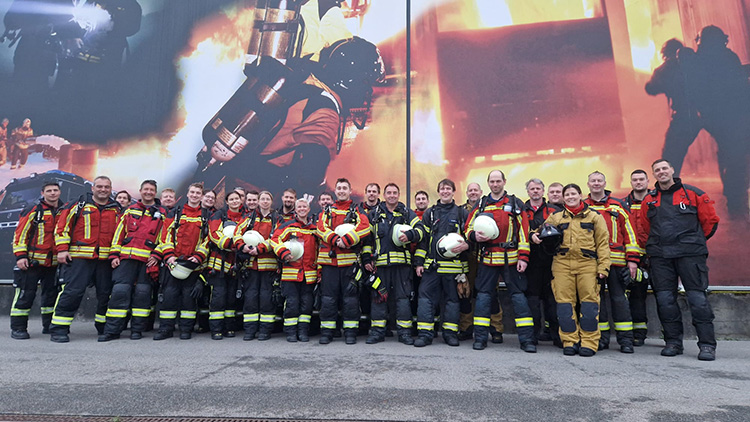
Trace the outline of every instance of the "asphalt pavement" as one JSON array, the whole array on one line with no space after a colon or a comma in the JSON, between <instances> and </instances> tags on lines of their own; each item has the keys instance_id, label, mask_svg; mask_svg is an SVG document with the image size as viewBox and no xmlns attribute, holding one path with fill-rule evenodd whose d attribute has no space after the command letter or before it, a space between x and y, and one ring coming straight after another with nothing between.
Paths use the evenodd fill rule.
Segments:
<instances>
[{"instance_id":1,"label":"asphalt pavement","mask_svg":"<svg viewBox=\"0 0 750 422\"><path fill-rule=\"evenodd\" d=\"M30 340L11 340L8 317L0 318L0 352L5 362L0 368L0 414L131 416L193 416L332 420L443 421L530 421L553 420L578 421L750 421L750 341L720 341L715 362L698 362L695 340L685 341L685 355L669 358L660 356L662 341L651 338L631 356L615 350L601 351L591 358L562 356L562 350L542 342L536 355L521 352L516 337L508 335L504 344L490 344L485 351L473 351L469 341L451 348L438 339L430 347L418 348L402 345L393 338L376 345L366 345L362 336L356 345L345 345L341 338L323 347L315 336L310 343L287 343L280 333L270 340L245 342L239 337L215 342L206 334L196 334L192 340L167 339L156 343L148 332L142 340L132 341L125 330L123 339L99 344L92 322L73 322L70 344L54 344L41 331L39 319L31 319Z\"/></svg>"}]
</instances>

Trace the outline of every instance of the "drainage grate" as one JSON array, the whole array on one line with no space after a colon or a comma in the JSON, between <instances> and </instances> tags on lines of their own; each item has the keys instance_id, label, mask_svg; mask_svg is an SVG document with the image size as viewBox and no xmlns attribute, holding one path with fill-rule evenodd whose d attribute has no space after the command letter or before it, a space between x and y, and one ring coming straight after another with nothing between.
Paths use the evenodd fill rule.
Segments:
<instances>
[{"instance_id":1,"label":"drainage grate","mask_svg":"<svg viewBox=\"0 0 750 422\"><path fill-rule=\"evenodd\" d=\"M113 416L78 416L56 415L4 415L0 414L0 422L356 422L352 420L314 419L279 419L257 418L220 418L198 417L161 417L139 416L125 416L121 417Z\"/></svg>"}]
</instances>

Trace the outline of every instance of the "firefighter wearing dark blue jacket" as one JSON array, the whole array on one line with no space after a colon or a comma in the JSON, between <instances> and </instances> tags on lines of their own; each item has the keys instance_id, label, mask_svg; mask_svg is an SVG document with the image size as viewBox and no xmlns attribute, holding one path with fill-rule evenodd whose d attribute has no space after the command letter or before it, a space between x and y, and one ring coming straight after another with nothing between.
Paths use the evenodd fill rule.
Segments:
<instances>
[{"instance_id":1,"label":"firefighter wearing dark blue jacket","mask_svg":"<svg viewBox=\"0 0 750 422\"><path fill-rule=\"evenodd\" d=\"M447 178L439 182L437 191L440 199L436 204L425 211L422 220L425 232L425 236L420 243L414 257L417 276L422 276L420 284L417 315L418 337L414 342L414 346L423 347L432 343L434 336L434 318L436 308L442 304L441 312L443 339L449 346L459 346L458 336L459 310L457 283L466 283L468 268L466 251L470 246L465 242L463 226L469 215L464 208L455 204L454 198L455 190L455 183Z\"/></svg>"},{"instance_id":2,"label":"firefighter wearing dark blue jacket","mask_svg":"<svg viewBox=\"0 0 750 422\"><path fill-rule=\"evenodd\" d=\"M677 302L678 276L684 286L698 340L699 351L698 360L714 360L716 345L713 322L714 315L706 293L709 284L706 260L708 254L707 241L716 231L719 221L713 206L714 202L700 189L683 183L679 178L674 178L674 169L665 159L659 159L652 164L653 175L657 180L655 188L644 198L640 212L639 244L644 245L650 259L652 283L656 298L658 314L661 322L666 345L661 352L661 356L675 356L683 353L683 327L680 309Z\"/></svg>"},{"instance_id":3,"label":"firefighter wearing dark blue jacket","mask_svg":"<svg viewBox=\"0 0 750 422\"><path fill-rule=\"evenodd\" d=\"M399 187L394 183L389 183L384 188L385 201L378 204L368 215L373 236L368 237L362 253L362 259L366 270L372 274L367 283L371 289L371 328L367 343L374 344L385 340L389 298L395 303L398 338L401 343L411 345L415 343L411 336L412 318L409 300L413 290L412 279L410 244L420 242L424 236L424 229L421 221L415 213L398 200L400 192Z\"/></svg>"}]
</instances>

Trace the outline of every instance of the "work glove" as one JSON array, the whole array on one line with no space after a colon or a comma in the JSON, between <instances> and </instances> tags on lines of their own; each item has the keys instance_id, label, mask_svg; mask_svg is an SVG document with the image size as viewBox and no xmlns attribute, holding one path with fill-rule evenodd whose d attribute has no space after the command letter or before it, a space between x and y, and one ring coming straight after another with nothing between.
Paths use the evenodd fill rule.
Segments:
<instances>
[{"instance_id":1,"label":"work glove","mask_svg":"<svg viewBox=\"0 0 750 422\"><path fill-rule=\"evenodd\" d=\"M467 298L471 295L471 291L466 275L464 274L460 274L456 276L457 286L457 291L459 298Z\"/></svg>"},{"instance_id":2,"label":"work glove","mask_svg":"<svg viewBox=\"0 0 750 422\"><path fill-rule=\"evenodd\" d=\"M204 284L202 275L197 278L193 287L190 293L190 295L193 299L198 300L202 297L203 294Z\"/></svg>"},{"instance_id":3,"label":"work glove","mask_svg":"<svg viewBox=\"0 0 750 422\"><path fill-rule=\"evenodd\" d=\"M387 287L377 275L374 274L369 277L370 282L370 286L376 291L377 295L375 299L375 303L383 303L387 302L388 296L388 292Z\"/></svg>"}]
</instances>

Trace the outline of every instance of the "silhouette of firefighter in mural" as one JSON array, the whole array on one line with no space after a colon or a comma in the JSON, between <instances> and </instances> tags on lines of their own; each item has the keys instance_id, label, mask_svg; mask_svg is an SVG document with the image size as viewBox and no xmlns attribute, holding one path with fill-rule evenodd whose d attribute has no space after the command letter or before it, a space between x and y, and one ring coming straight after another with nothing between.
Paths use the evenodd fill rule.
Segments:
<instances>
[{"instance_id":1,"label":"silhouette of firefighter in mural","mask_svg":"<svg viewBox=\"0 0 750 422\"><path fill-rule=\"evenodd\" d=\"M661 49L661 55L663 59L663 63L655 69L651 78L645 87L646 92L653 96L664 94L667 98L672 111L670 123L666 133L662 156L672 164L675 170L675 175L679 176L684 160L689 148L702 128L697 109L688 97L686 90L686 77L683 71L683 67L678 59L678 52L684 48L683 43L673 38L664 43Z\"/></svg>"},{"instance_id":2,"label":"silhouette of firefighter in mural","mask_svg":"<svg viewBox=\"0 0 750 422\"><path fill-rule=\"evenodd\" d=\"M688 148L702 127L716 140L718 166L730 217L747 222L750 211L748 204L748 188L750 184L750 168L747 163L750 156L750 82L739 58L731 49L727 48L728 36L717 26L711 25L703 28L696 39L698 47L696 51L686 47L677 47L678 40L669 40L661 50L666 62L656 69L645 89L651 95L666 94L673 111L669 129L666 135L663 156L675 163L675 175L679 172ZM677 48L676 59L671 53Z\"/></svg>"}]
</instances>

